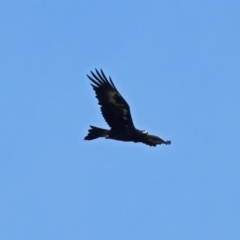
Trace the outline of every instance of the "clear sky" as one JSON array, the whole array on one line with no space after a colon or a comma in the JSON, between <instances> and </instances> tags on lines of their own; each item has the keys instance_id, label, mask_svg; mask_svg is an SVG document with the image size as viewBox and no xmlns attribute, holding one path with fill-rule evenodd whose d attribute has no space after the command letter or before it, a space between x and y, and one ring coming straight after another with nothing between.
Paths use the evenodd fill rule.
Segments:
<instances>
[{"instance_id":1,"label":"clear sky","mask_svg":"<svg viewBox=\"0 0 240 240\"><path fill-rule=\"evenodd\" d=\"M0 47L1 51L0 66L0 105L1 109L0 142L0 240L96 240L184 240L238 240L240 235L240 126L240 1L225 0L147 1L132 0L114 1L45 1L21 1L1 0L0 5ZM167 140L171 140L173 144L150 147L146 145L101 139L90 141L83 140L90 125L108 128L101 114L94 94L86 75L96 68L102 68L107 76L111 76L116 86L131 107L131 112L135 125Z\"/></svg>"}]
</instances>

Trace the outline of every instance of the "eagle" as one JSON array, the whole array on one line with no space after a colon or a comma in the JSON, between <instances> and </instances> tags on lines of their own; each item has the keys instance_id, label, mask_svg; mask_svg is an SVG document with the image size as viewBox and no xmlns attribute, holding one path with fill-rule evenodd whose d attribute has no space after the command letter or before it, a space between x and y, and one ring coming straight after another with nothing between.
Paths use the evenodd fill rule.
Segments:
<instances>
[{"instance_id":1,"label":"eagle","mask_svg":"<svg viewBox=\"0 0 240 240\"><path fill-rule=\"evenodd\" d=\"M139 142L146 144L150 146L155 146L159 144L164 144L168 145L171 144L171 141L165 141L157 136L151 135L145 130L140 130L135 127L132 119L129 105L119 92L115 86L111 78L107 79L102 69L99 70L95 69L96 72L91 71L91 76L87 75L91 82L91 86L92 86L98 100L102 114L105 120L111 129L109 130L93 126L90 125L90 129L88 131L88 135L83 139L88 140L92 140L101 137L108 139L138 143Z\"/></svg>"}]
</instances>

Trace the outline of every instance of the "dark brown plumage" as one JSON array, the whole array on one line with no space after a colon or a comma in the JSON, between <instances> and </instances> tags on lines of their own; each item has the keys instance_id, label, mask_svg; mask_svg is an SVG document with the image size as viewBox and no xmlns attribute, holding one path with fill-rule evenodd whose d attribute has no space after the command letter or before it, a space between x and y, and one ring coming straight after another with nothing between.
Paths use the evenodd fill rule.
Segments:
<instances>
[{"instance_id":1,"label":"dark brown plumage","mask_svg":"<svg viewBox=\"0 0 240 240\"><path fill-rule=\"evenodd\" d=\"M96 73L91 71L92 76L86 75L92 81L91 85L96 93L96 97L101 107L101 111L104 118L106 122L107 122L111 129L109 130L104 129L92 126L90 126L89 132L85 139L86 140L92 140L101 137L117 140L124 141L141 142L146 144L150 146L155 146L158 144L171 144L171 141L165 141L158 137L153 135L149 135L146 130L139 130L135 128L131 115L129 105L121 95L115 86L111 78L107 79L103 71L101 69L100 72L96 68Z\"/></svg>"}]
</instances>

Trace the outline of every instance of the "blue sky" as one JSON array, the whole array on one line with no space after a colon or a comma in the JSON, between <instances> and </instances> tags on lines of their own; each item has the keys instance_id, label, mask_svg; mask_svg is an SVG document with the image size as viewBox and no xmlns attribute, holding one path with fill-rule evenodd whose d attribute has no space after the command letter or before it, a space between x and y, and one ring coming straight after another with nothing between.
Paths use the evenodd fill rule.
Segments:
<instances>
[{"instance_id":1,"label":"blue sky","mask_svg":"<svg viewBox=\"0 0 240 240\"><path fill-rule=\"evenodd\" d=\"M208 240L239 239L240 231L240 150L239 146L240 96L240 67L240 1L124 1L10 1L0 2L0 37L1 59L0 104L1 108L0 143L0 240L48 239L117 240L139 239L164 240L201 239ZM107 128L86 74L96 68L102 68L107 76L111 76L118 89L131 106L131 112L135 125L167 140L172 140L172 145L153 148L140 143L128 143L102 139L91 141L83 141L90 124Z\"/></svg>"}]
</instances>

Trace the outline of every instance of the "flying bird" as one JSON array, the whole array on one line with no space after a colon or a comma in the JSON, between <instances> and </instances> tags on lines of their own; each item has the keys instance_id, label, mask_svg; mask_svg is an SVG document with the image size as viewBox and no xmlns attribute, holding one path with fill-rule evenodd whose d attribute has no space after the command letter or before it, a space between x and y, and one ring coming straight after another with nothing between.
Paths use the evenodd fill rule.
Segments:
<instances>
[{"instance_id":1,"label":"flying bird","mask_svg":"<svg viewBox=\"0 0 240 240\"><path fill-rule=\"evenodd\" d=\"M151 135L145 130L140 130L135 127L131 116L130 109L129 105L119 92L115 86L111 78L107 79L107 78L101 68L99 72L96 68L96 73L91 71L91 76L87 75L87 77L92 81L91 85L96 93L96 97L100 106L102 114L105 120L109 126L110 130L99 128L91 125L88 131L88 135L83 139L88 140L92 140L101 137L108 139L123 141L136 142L134 143L141 142L150 146L155 146L159 144L171 144L171 141L165 141L157 136Z\"/></svg>"}]
</instances>

